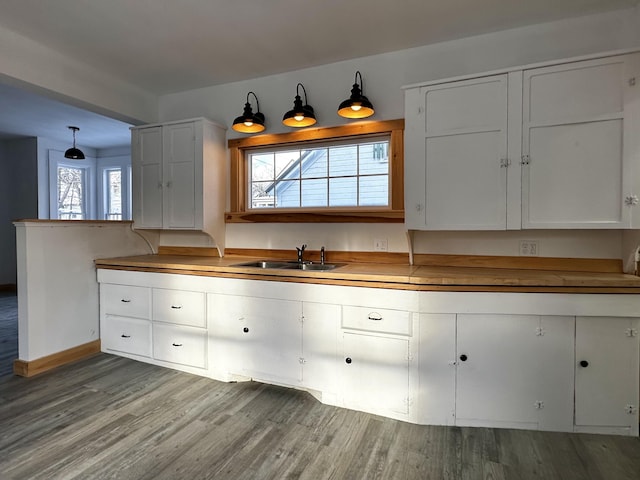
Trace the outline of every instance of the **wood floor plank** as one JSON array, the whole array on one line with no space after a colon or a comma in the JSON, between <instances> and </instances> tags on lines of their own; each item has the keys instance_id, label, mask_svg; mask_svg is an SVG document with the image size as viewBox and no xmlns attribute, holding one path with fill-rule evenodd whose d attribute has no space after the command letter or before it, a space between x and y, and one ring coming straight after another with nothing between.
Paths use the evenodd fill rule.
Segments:
<instances>
[{"instance_id":1,"label":"wood floor plank","mask_svg":"<svg viewBox=\"0 0 640 480\"><path fill-rule=\"evenodd\" d=\"M536 479L555 480L636 480L640 471L640 442L639 438L478 428L421 426L321 404L306 392L252 382L230 384L103 354L32 378L4 377L0 379L0 474L2 480L76 479L173 480L299 479L304 480L441 480L445 479L520 480Z\"/></svg>"}]
</instances>

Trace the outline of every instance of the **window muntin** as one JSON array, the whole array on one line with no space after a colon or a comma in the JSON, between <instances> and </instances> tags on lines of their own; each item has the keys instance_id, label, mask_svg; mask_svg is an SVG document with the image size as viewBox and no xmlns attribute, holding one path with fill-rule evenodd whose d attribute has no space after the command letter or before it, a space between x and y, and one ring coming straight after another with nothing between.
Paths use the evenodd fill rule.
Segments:
<instances>
[{"instance_id":1,"label":"window muntin","mask_svg":"<svg viewBox=\"0 0 640 480\"><path fill-rule=\"evenodd\" d=\"M289 146L278 148L247 150L246 155L248 167L248 209L329 208L390 207L390 177L389 148L390 138L386 135L320 143L305 143L293 148Z\"/></svg>"}]
</instances>

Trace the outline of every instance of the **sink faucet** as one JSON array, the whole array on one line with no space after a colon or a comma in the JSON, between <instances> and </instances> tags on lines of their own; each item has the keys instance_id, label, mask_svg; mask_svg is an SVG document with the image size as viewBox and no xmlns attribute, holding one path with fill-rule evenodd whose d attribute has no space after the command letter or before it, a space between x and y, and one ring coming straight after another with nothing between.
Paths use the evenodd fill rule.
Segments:
<instances>
[{"instance_id":1,"label":"sink faucet","mask_svg":"<svg viewBox=\"0 0 640 480\"><path fill-rule=\"evenodd\" d=\"M320 254L320 258L321 264L325 265L325 248L323 245L321 248Z\"/></svg>"},{"instance_id":2,"label":"sink faucet","mask_svg":"<svg viewBox=\"0 0 640 480\"><path fill-rule=\"evenodd\" d=\"M304 244L300 247L296 247L297 251L297 262L300 264L304 263L304 259L303 258L304 252L308 245Z\"/></svg>"}]
</instances>

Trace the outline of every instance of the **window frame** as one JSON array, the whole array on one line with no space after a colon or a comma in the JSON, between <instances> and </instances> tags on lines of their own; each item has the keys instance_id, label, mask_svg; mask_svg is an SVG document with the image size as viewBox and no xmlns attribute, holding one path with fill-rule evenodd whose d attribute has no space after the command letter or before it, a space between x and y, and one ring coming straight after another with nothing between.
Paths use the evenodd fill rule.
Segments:
<instances>
[{"instance_id":1,"label":"window frame","mask_svg":"<svg viewBox=\"0 0 640 480\"><path fill-rule=\"evenodd\" d=\"M404 223L404 119L351 124L342 126L318 128L279 134L269 134L229 140L228 145L230 156L230 211L225 214L225 223L258 223L262 222L285 223L297 222L330 223ZM377 135L389 135L389 191L390 205L381 207L331 207L259 209L248 209L249 167L246 158L247 151L267 147L298 146L307 142L357 139Z\"/></svg>"},{"instance_id":2,"label":"window frame","mask_svg":"<svg viewBox=\"0 0 640 480\"><path fill-rule=\"evenodd\" d=\"M131 199L132 199L131 190L131 157L127 155L120 155L112 157L102 157L97 159L97 195L98 199L97 212L99 219L104 220L106 215L106 204L108 195L106 191L105 178L105 174L107 170L120 169L121 173L122 191L122 221L131 220L132 216ZM119 220L110 220L114 222Z\"/></svg>"},{"instance_id":3,"label":"window frame","mask_svg":"<svg viewBox=\"0 0 640 480\"><path fill-rule=\"evenodd\" d=\"M88 157L84 160L80 160L66 159L63 152L55 150L49 150L49 201L50 219L59 219L58 210L58 167L76 168L83 170L84 181L83 202L85 210L85 220L96 219L96 209L95 192L94 188L96 180L96 174L95 159Z\"/></svg>"}]
</instances>

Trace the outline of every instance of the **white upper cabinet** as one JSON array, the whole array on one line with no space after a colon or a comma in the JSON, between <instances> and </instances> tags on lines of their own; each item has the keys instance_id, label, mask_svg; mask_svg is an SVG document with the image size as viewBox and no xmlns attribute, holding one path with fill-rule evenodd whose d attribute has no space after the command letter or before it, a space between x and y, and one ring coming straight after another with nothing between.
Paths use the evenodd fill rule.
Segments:
<instances>
[{"instance_id":1,"label":"white upper cabinet","mask_svg":"<svg viewBox=\"0 0 640 480\"><path fill-rule=\"evenodd\" d=\"M205 119L196 119L179 122L132 128L133 219L135 228L190 230L205 231L215 240L222 256L224 251L224 214L226 198L226 168L225 133L223 128Z\"/></svg>"},{"instance_id":2,"label":"white upper cabinet","mask_svg":"<svg viewBox=\"0 0 640 480\"><path fill-rule=\"evenodd\" d=\"M515 71L460 81L444 82L407 89L405 97L405 222L408 229L445 230L496 230L530 228L629 228L640 223L640 217L634 222L637 185L635 164L640 163L640 141L633 132L640 123L640 95L635 81L640 70L640 53Z\"/></svg>"},{"instance_id":3,"label":"white upper cabinet","mask_svg":"<svg viewBox=\"0 0 640 480\"><path fill-rule=\"evenodd\" d=\"M638 111L638 87L632 79L637 75L638 55L627 55L528 70L524 71L523 108L523 228L628 228L633 225L631 213L637 182L634 176L634 163L640 162L640 153L633 143L634 110Z\"/></svg>"},{"instance_id":4,"label":"white upper cabinet","mask_svg":"<svg viewBox=\"0 0 640 480\"><path fill-rule=\"evenodd\" d=\"M507 203L508 125L508 78L506 74L465 81L429 86L407 94L407 118L412 130L406 131L409 137L406 164L406 221L410 228L426 228L432 230L493 230L506 229Z\"/></svg>"}]
</instances>

